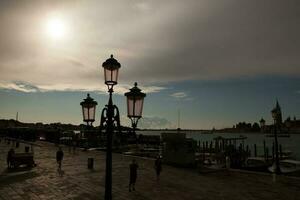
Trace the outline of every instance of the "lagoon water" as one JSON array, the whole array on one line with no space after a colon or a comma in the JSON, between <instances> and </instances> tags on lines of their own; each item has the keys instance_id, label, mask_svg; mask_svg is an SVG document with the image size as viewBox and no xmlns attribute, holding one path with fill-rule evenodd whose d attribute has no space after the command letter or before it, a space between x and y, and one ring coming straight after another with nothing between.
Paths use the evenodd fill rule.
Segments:
<instances>
[{"instance_id":1,"label":"lagoon water","mask_svg":"<svg viewBox=\"0 0 300 200\"><path fill-rule=\"evenodd\" d=\"M182 133L186 133L186 137L188 138L192 138L197 141L201 140L201 144L204 141L209 141L207 142L213 141L214 138L220 136L227 138L239 137L241 135L246 137L248 138L244 140L244 146L248 145L250 150L251 150L253 157L254 148L254 144L258 145L257 146L257 152L258 156L263 155L263 142L265 139L266 145L269 149L269 155L273 154L272 153L272 143L274 142L274 138L272 137L266 137L265 134L261 133L220 133L204 134L199 131L181 131ZM282 151L291 151L292 153L292 159L300 160L300 134L291 134L290 137L280 137L279 136L278 141L282 146ZM176 131L137 131L137 134L150 135L159 135L163 132L176 133ZM236 144L239 145L239 143Z\"/></svg>"}]
</instances>

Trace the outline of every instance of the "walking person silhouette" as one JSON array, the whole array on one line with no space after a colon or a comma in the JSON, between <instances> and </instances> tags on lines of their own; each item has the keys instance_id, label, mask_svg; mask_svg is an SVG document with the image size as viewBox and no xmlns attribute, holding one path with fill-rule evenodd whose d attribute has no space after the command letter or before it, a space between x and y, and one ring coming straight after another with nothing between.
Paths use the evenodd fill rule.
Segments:
<instances>
[{"instance_id":1,"label":"walking person silhouette","mask_svg":"<svg viewBox=\"0 0 300 200\"><path fill-rule=\"evenodd\" d=\"M13 167L12 162L12 158L15 153L14 149L12 148L8 151L7 156L7 166L8 168L12 168Z\"/></svg>"},{"instance_id":2,"label":"walking person silhouette","mask_svg":"<svg viewBox=\"0 0 300 200\"><path fill-rule=\"evenodd\" d=\"M56 153L56 160L58 164L58 171L61 172L62 162L64 154L61 147L59 147L59 149Z\"/></svg>"},{"instance_id":3,"label":"walking person silhouette","mask_svg":"<svg viewBox=\"0 0 300 200\"><path fill-rule=\"evenodd\" d=\"M159 155L155 161L155 164L154 169L155 167L157 182L159 179L159 177L162 170L162 163L161 158Z\"/></svg>"},{"instance_id":4,"label":"walking person silhouette","mask_svg":"<svg viewBox=\"0 0 300 200\"><path fill-rule=\"evenodd\" d=\"M129 167L130 169L130 175L129 188L129 192L131 192L131 190L135 191L135 185L137 177L137 174L138 164L137 164L135 159L133 159L132 162Z\"/></svg>"}]
</instances>

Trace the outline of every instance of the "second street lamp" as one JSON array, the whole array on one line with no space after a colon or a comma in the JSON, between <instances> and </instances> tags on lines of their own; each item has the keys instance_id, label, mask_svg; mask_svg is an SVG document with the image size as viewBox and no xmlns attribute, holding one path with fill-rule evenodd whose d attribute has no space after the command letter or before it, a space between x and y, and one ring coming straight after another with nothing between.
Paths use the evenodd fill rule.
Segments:
<instances>
[{"instance_id":1,"label":"second street lamp","mask_svg":"<svg viewBox=\"0 0 300 200\"><path fill-rule=\"evenodd\" d=\"M87 94L87 98L83 100L80 104L82 107L83 121L87 123L87 127L85 131L84 129L84 137L89 136L87 137L88 139L91 133L92 125L92 124L95 120L95 115L97 103L94 99L90 97L90 94ZM89 140L87 140L84 144L85 151L89 146ZM73 145L75 145L74 142L75 142L74 140L72 141Z\"/></svg>"},{"instance_id":2,"label":"second street lamp","mask_svg":"<svg viewBox=\"0 0 300 200\"><path fill-rule=\"evenodd\" d=\"M97 103L94 99L90 97L90 94L87 94L87 98L83 100L80 104L82 106L83 120L83 121L87 123L87 126L92 126L92 124L95 120L95 112Z\"/></svg>"},{"instance_id":3,"label":"second street lamp","mask_svg":"<svg viewBox=\"0 0 300 200\"><path fill-rule=\"evenodd\" d=\"M100 126L101 130L106 128L107 139L106 144L106 164L105 185L105 200L112 200L112 139L114 131L114 127L120 128L119 109L114 105L112 100L113 86L117 84L118 76L118 71L121 66L119 62L111 56L111 57L105 61L102 65L104 69L104 73L105 83L107 85L109 94L109 99L108 103L102 111L101 118Z\"/></svg>"},{"instance_id":4,"label":"second street lamp","mask_svg":"<svg viewBox=\"0 0 300 200\"><path fill-rule=\"evenodd\" d=\"M134 135L135 134L135 130L139 119L142 117L143 105L144 99L146 95L146 94L141 92L141 88L140 90L137 86L137 82L135 82L134 87L130 89L130 91L124 94L127 98L127 115L131 120L133 131Z\"/></svg>"}]
</instances>

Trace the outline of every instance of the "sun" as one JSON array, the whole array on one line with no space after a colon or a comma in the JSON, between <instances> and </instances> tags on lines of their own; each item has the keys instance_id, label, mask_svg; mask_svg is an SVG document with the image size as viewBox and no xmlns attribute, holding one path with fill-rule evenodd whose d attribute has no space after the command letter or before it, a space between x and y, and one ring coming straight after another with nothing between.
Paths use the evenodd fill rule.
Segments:
<instances>
[{"instance_id":1,"label":"sun","mask_svg":"<svg viewBox=\"0 0 300 200\"><path fill-rule=\"evenodd\" d=\"M48 20L46 24L46 32L48 35L49 36L54 39L60 39L64 37L66 33L66 28L63 20L59 18L52 18Z\"/></svg>"}]
</instances>

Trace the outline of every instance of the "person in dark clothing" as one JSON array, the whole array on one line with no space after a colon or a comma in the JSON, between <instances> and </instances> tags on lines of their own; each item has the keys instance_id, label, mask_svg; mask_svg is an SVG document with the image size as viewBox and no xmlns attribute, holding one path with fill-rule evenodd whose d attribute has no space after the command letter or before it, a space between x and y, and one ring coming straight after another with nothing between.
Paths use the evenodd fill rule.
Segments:
<instances>
[{"instance_id":1,"label":"person in dark clothing","mask_svg":"<svg viewBox=\"0 0 300 200\"><path fill-rule=\"evenodd\" d=\"M61 171L61 167L64 154L61 147L59 147L59 149L56 154L56 158L58 165L58 170Z\"/></svg>"},{"instance_id":2,"label":"person in dark clothing","mask_svg":"<svg viewBox=\"0 0 300 200\"><path fill-rule=\"evenodd\" d=\"M131 188L133 190L135 190L135 185L137 177L137 172L138 166L134 158L132 161L132 162L129 167L130 169L130 177L129 188L129 192L131 192Z\"/></svg>"},{"instance_id":3,"label":"person in dark clothing","mask_svg":"<svg viewBox=\"0 0 300 200\"><path fill-rule=\"evenodd\" d=\"M12 166L11 159L12 161L12 156L15 154L14 149L11 148L8 152L7 155L7 164L8 168L11 168Z\"/></svg>"},{"instance_id":4,"label":"person in dark clothing","mask_svg":"<svg viewBox=\"0 0 300 200\"><path fill-rule=\"evenodd\" d=\"M159 155L155 161L155 166L154 166L156 173L157 180L159 180L159 177L162 170L162 162L160 157Z\"/></svg>"}]
</instances>

